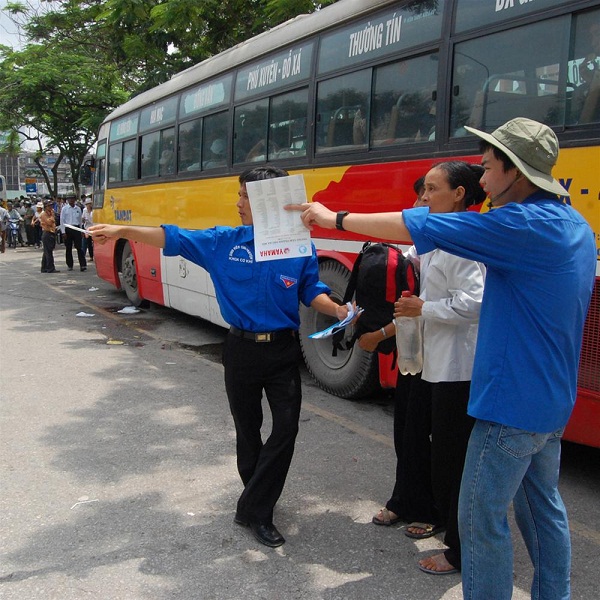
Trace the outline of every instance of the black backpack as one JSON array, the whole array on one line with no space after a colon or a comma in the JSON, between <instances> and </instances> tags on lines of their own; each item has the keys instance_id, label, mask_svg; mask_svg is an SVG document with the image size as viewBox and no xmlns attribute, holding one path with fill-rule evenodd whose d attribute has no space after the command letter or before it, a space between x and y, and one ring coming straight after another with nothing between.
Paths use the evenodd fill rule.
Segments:
<instances>
[{"instance_id":1,"label":"black backpack","mask_svg":"<svg viewBox=\"0 0 600 600\"><path fill-rule=\"evenodd\" d=\"M347 347L343 348L341 344L344 334L343 330L333 336L334 356L338 349L349 349L359 337L365 333L375 331L388 324L393 319L394 302L402 295L402 291L408 290L414 295L419 295L419 278L418 273L411 261L402 254L401 250L390 244L384 243L374 243L369 241L364 244L356 259L342 303L350 302L354 298L363 311L355 325L355 332ZM386 354L392 353L396 348L395 336L391 336L381 341L376 351Z\"/></svg>"}]
</instances>

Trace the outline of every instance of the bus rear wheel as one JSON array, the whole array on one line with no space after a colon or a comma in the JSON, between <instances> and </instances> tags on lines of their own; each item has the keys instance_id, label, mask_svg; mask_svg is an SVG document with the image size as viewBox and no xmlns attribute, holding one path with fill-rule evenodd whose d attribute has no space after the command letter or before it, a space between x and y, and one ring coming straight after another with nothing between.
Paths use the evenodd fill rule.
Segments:
<instances>
[{"instance_id":1,"label":"bus rear wheel","mask_svg":"<svg viewBox=\"0 0 600 600\"><path fill-rule=\"evenodd\" d=\"M123 248L121 259L121 270L119 274L122 289L125 291L128 299L132 305L137 307L142 304L142 299L139 293L137 273L136 269L134 253L129 242L126 242Z\"/></svg>"},{"instance_id":2,"label":"bus rear wheel","mask_svg":"<svg viewBox=\"0 0 600 600\"><path fill-rule=\"evenodd\" d=\"M333 346L331 337L317 340L309 339L309 334L322 330L334 323L333 319L301 304L300 314L301 322L299 333L302 352L308 370L321 388L330 393L340 397L351 399L363 397L377 389L379 385L379 378L377 354L363 351L355 344L348 350L337 350L337 354L333 356ZM329 260L320 264L320 279L332 289L331 298L341 304L350 275L349 269L335 261ZM353 337L353 326L348 326L345 331L344 344Z\"/></svg>"}]
</instances>

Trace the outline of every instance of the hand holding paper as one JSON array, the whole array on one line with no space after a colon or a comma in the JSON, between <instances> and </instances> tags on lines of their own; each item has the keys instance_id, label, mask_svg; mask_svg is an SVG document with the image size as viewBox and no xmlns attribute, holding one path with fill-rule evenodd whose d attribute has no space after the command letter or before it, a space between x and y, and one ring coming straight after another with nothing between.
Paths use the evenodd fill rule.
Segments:
<instances>
[{"instance_id":1,"label":"hand holding paper","mask_svg":"<svg viewBox=\"0 0 600 600\"><path fill-rule=\"evenodd\" d=\"M347 326L359 315L363 312L363 309L357 306L355 308L349 301L346 305L348 309L348 314L346 318L321 331L309 335L308 337L312 339L320 339L330 337Z\"/></svg>"}]
</instances>

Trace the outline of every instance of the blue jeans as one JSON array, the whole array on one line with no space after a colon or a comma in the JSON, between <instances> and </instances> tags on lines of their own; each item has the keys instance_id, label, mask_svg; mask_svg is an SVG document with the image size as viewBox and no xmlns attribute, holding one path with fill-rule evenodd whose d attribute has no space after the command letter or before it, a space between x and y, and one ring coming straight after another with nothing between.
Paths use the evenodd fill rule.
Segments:
<instances>
[{"instance_id":1,"label":"blue jeans","mask_svg":"<svg viewBox=\"0 0 600 600\"><path fill-rule=\"evenodd\" d=\"M466 600L511 600L513 585L513 552L507 514L512 500L517 524L523 536L534 567L534 577L531 589L531 600L567 600L570 596L570 577L571 547L566 511L558 490L560 458L560 440L563 430L545 434L534 433L486 421L477 420L470 437L462 479L459 503L459 529L461 542L463 595Z\"/></svg>"}]
</instances>

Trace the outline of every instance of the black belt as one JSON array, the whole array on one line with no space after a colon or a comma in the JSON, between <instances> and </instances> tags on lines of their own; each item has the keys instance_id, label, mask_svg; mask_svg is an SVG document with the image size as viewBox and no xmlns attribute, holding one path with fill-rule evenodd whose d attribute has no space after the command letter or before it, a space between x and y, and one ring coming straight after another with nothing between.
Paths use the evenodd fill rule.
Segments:
<instances>
[{"instance_id":1,"label":"black belt","mask_svg":"<svg viewBox=\"0 0 600 600\"><path fill-rule=\"evenodd\" d=\"M240 338L251 340L258 343L271 342L292 336L296 333L292 329L287 329L268 332L254 332L243 330L233 326L231 326L229 331L233 335Z\"/></svg>"}]
</instances>

